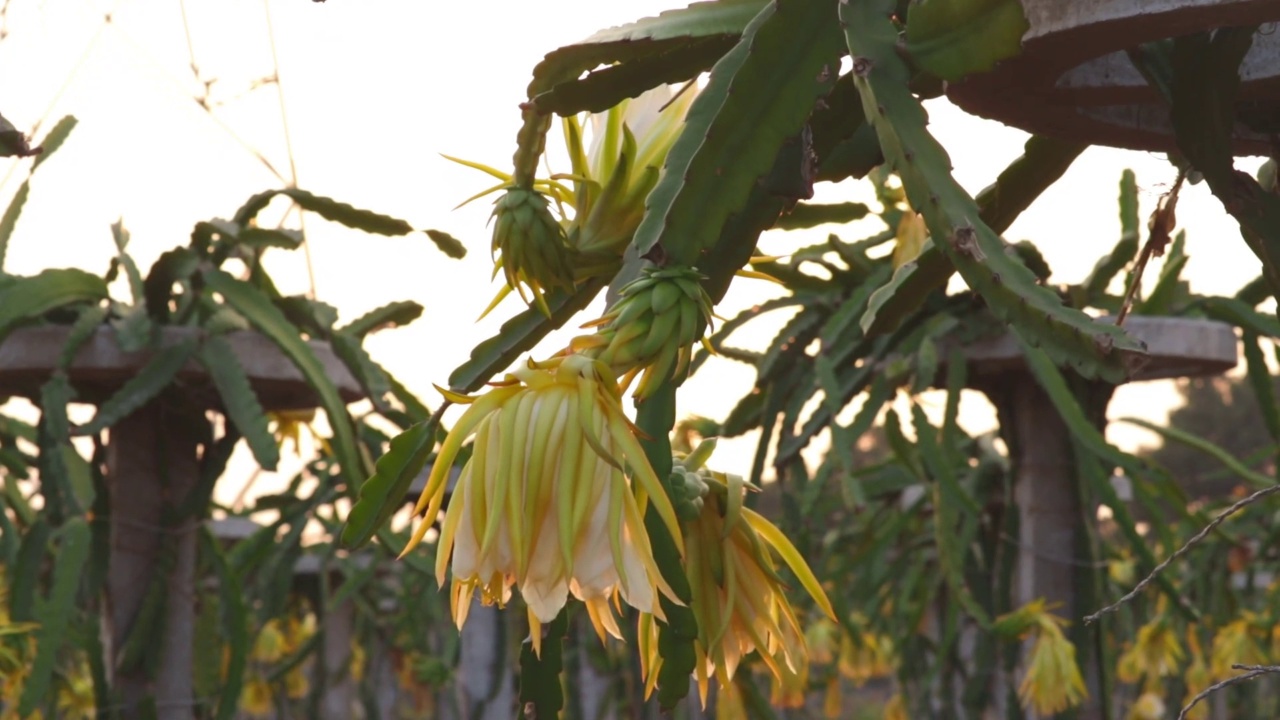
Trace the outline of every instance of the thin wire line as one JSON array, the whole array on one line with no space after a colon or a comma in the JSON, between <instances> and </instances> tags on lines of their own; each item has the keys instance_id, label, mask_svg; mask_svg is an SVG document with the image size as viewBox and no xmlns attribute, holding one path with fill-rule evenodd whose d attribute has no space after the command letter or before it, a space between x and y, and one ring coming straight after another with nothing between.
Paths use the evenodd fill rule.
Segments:
<instances>
[{"instance_id":1,"label":"thin wire line","mask_svg":"<svg viewBox=\"0 0 1280 720\"><path fill-rule=\"evenodd\" d=\"M298 188L298 176L290 129L281 79L277 48L269 4L268 0L263 0L263 8L266 24L269 45L271 52L282 126L291 177L291 187ZM302 245L310 287L309 295L313 300L317 294L316 289L317 285L309 239L305 230L304 212L299 211L299 225L303 239Z\"/></svg>"},{"instance_id":2,"label":"thin wire line","mask_svg":"<svg viewBox=\"0 0 1280 720\"><path fill-rule=\"evenodd\" d=\"M1245 498L1231 505L1165 560L1155 567L1150 574L1135 586L1131 591L1114 603L1084 618L1084 624L1091 624L1104 615L1117 611L1120 607L1140 594L1166 568L1183 556L1221 524L1237 512L1280 491L1280 483L1257 491Z\"/></svg>"},{"instance_id":3,"label":"thin wire line","mask_svg":"<svg viewBox=\"0 0 1280 720\"><path fill-rule=\"evenodd\" d=\"M190 95L185 88L185 82L177 77L128 34L117 25L115 29L118 34L135 52L139 57L148 63L180 90L181 94L190 98L205 111L205 115L246 151L260 162L282 184L288 183L285 177L269 160L263 153L254 147L239 135L196 96Z\"/></svg>"}]
</instances>

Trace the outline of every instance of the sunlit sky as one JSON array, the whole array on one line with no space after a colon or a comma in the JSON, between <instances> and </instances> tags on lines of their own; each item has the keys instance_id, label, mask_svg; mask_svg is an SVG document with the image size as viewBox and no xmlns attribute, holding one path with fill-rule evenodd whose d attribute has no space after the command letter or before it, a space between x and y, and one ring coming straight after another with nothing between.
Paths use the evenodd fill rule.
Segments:
<instances>
[{"instance_id":1,"label":"sunlit sky","mask_svg":"<svg viewBox=\"0 0 1280 720\"><path fill-rule=\"evenodd\" d=\"M39 170L7 259L6 272L25 274L68 264L102 273L114 252L108 225L121 217L132 233L131 253L145 270L160 252L186 242L196 220L230 216L250 194L296 180L298 187L452 233L471 251L461 263L444 257L423 235L383 239L306 218L317 297L338 307L347 320L393 300L415 299L427 309L417 324L376 335L368 345L377 359L432 405L439 400L430 384L439 382L519 307L513 298L480 324L474 321L497 288L490 280L486 200L457 210L455 204L488 184L488 177L445 161L440 152L508 168L530 71L544 53L608 27L677 5L670 0L440 3L400 0L377 2L287 0L143 3L138 0L14 0L0 24L0 113L21 129L41 136L62 114L75 114L81 123L58 155ZM1092 147L1005 235L1011 240L1034 239L1053 268L1055 282L1078 282L1119 236L1116 196L1122 168L1137 172L1144 220L1175 173L1159 155ZM1229 293L1257 274L1259 266L1219 204L1201 184L1184 189L1177 212L1192 258L1185 275L1199 293ZM966 115L944 101L931 101L932 130L951 153L958 181L976 194L1022 149L1025 133ZM682 391L680 412L721 417L752 383L751 368L715 359ZM1109 413L1163 420L1177 399L1169 382L1121 387ZM770 234L763 249L780 255L836 232L851 241L880 228L869 226ZM268 263L284 293L305 293L310 285L304 254L278 252ZM739 280L717 312L726 316L780 292L766 283ZM746 472L754 436L722 444L717 458L727 471ZM30 161L8 160L0 168L0 202L6 203L26 176ZM866 183L820 187L818 201L871 200ZM972 430L990 429L995 419L979 399L966 399L964 418ZM1109 436L1128 448L1151 439L1128 426L1111 426ZM763 321L738 344L767 340L777 324ZM224 500L239 493L241 479L220 488ZM551 352L568 336L561 332L542 347ZM1253 171L1258 162L1245 159L1239 167ZM208 93L209 111L194 101ZM278 72L279 85L260 83Z\"/></svg>"}]
</instances>

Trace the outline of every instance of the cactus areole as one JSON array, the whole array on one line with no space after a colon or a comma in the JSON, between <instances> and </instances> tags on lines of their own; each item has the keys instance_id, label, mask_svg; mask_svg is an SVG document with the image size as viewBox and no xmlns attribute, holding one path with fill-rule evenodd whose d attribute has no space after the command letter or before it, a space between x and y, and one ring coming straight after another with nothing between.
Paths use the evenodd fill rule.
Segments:
<instances>
[{"instance_id":1,"label":"cactus areole","mask_svg":"<svg viewBox=\"0 0 1280 720\"><path fill-rule=\"evenodd\" d=\"M1231 141L1235 155L1268 155L1271 150L1280 103L1280 33L1272 32L1273 23L1280 22L1280 4L1271 0L1122 0L1078 2L1055 0L1020 0L1029 28L1022 38L1023 52L997 65L992 71L970 76L948 87L947 96L966 111L1034 132L1096 144L1151 151L1176 150L1167 99L1155 87L1168 83L1168 39L1221 27L1260 26L1240 67L1241 80Z\"/></svg>"}]
</instances>

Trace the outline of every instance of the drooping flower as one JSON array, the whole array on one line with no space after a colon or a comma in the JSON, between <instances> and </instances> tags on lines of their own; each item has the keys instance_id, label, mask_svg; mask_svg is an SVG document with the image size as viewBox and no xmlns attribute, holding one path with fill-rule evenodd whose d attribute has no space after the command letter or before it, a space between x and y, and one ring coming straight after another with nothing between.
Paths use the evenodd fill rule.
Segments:
<instances>
[{"instance_id":1,"label":"drooping flower","mask_svg":"<svg viewBox=\"0 0 1280 720\"><path fill-rule=\"evenodd\" d=\"M847 633L842 635L838 667L841 674L849 678L859 687L871 679L889 676L893 671L894 644L888 635L877 634L870 631L866 619L856 615L853 619L853 624L864 630L856 637Z\"/></svg>"},{"instance_id":2,"label":"drooping flower","mask_svg":"<svg viewBox=\"0 0 1280 720\"><path fill-rule=\"evenodd\" d=\"M416 509L424 518L403 552L407 553L421 540L442 507L447 475L465 440L475 435L471 456L463 468L443 522L436 557L437 578L443 587L447 568L452 567L451 607L454 619L461 628L477 589L483 603L505 605L516 585L527 606L535 648L539 648L540 624L554 620L570 594L584 601L598 632L620 635L608 601L618 598L645 613L661 613L655 597L658 591L678 602L656 567L642 518L650 501L680 547L684 547L674 509L641 449L635 429L622 411L616 379L602 362L572 353L520 367L478 399L443 391L451 401L471 404L443 443Z\"/></svg>"},{"instance_id":3,"label":"drooping flower","mask_svg":"<svg viewBox=\"0 0 1280 720\"><path fill-rule=\"evenodd\" d=\"M1193 698L1206 689L1212 684L1212 677L1194 625L1189 625L1186 634L1190 662L1184 674L1183 678L1186 691L1182 703L1183 707L1189 706ZM1188 720L1207 720L1209 704L1201 703L1191 708L1187 714Z\"/></svg>"},{"instance_id":4,"label":"drooping flower","mask_svg":"<svg viewBox=\"0 0 1280 720\"><path fill-rule=\"evenodd\" d=\"M687 497L680 514L687 519L685 535L685 567L692 593L692 607L699 632L693 648L698 659L694 673L702 700L705 704L711 676L723 687L729 685L742 658L757 649L766 668L781 682L795 679L809 663L804 634L778 572L778 558L788 566L825 616L835 618L829 600L797 549L775 525L742 504L747 485L740 477L701 469L715 441L706 441L685 458L675 458L672 485L681 488L705 486L700 504ZM654 688L662 660L657 649L657 623L643 613L640 620L641 658L648 692Z\"/></svg>"},{"instance_id":5,"label":"drooping flower","mask_svg":"<svg viewBox=\"0 0 1280 720\"><path fill-rule=\"evenodd\" d=\"M1080 704L1088 695L1075 655L1075 648L1061 630L1067 621L1049 612L1044 599L1039 598L996 619L993 628L996 632L1007 637L1034 637L1034 642L1018 692L1022 705L1033 707L1038 714L1051 715Z\"/></svg>"},{"instance_id":6,"label":"drooping flower","mask_svg":"<svg viewBox=\"0 0 1280 720\"><path fill-rule=\"evenodd\" d=\"M1153 691L1146 691L1140 695L1131 707L1126 720L1165 720L1166 707L1160 695Z\"/></svg>"},{"instance_id":7,"label":"drooping flower","mask_svg":"<svg viewBox=\"0 0 1280 720\"><path fill-rule=\"evenodd\" d=\"M1232 665L1257 665L1265 663L1265 656L1258 642L1258 636L1267 634L1268 629L1259 627L1257 614L1244 610L1240 617L1221 628L1214 636L1210 653L1210 668L1214 677L1220 679L1235 675Z\"/></svg>"},{"instance_id":8,"label":"drooping flower","mask_svg":"<svg viewBox=\"0 0 1280 720\"><path fill-rule=\"evenodd\" d=\"M272 693L269 685L263 677L252 677L247 680L241 693L239 707L242 712L252 716L266 716L272 711Z\"/></svg>"},{"instance_id":9,"label":"drooping flower","mask_svg":"<svg viewBox=\"0 0 1280 720\"><path fill-rule=\"evenodd\" d=\"M1135 641L1117 660L1117 675L1122 682L1135 683L1146 681L1148 689L1157 687L1162 678L1175 674L1184 655L1176 633L1166 617L1160 615L1140 628Z\"/></svg>"}]
</instances>

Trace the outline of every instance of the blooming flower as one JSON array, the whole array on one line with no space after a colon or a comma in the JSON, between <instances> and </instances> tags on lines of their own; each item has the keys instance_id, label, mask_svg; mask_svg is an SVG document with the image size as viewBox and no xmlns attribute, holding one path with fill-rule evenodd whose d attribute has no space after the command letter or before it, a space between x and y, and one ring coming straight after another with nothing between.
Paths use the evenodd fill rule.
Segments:
<instances>
[{"instance_id":1,"label":"blooming flower","mask_svg":"<svg viewBox=\"0 0 1280 720\"><path fill-rule=\"evenodd\" d=\"M772 675L781 682L794 682L807 668L808 659L804 635L777 571L775 555L785 562L827 618L835 618L829 602L812 571L786 536L765 518L742 505L747 486L740 477L700 470L713 444L706 442L686 458L676 458L672 484L687 487L696 484L685 480L677 484L675 476L695 474L708 489L685 528L686 568L692 593L692 607L699 632L694 647L698 661L694 672L704 704L711 676L716 678L720 687L729 685L742 657L756 650ZM641 614L640 627L642 671L647 677L647 690L652 690L663 660L656 651L658 629L650 616Z\"/></svg>"},{"instance_id":2,"label":"blooming flower","mask_svg":"<svg viewBox=\"0 0 1280 720\"><path fill-rule=\"evenodd\" d=\"M465 439L475 436L471 457L463 467L443 522L436 560L437 577L442 586L452 559L451 613L461 628L477 589L483 603L505 605L516 585L526 603L535 649L540 649L540 624L553 621L571 594L584 602L598 632L620 635L608 601L617 597L645 613L660 613L655 590L679 602L658 572L642 520L645 507L651 502L680 547L684 547L674 510L641 448L632 425L623 413L616 379L605 365L588 357L572 354L518 368L483 396L475 398L444 391L451 401L471 404L443 443L415 512L424 517L404 551L408 553L422 538L442 507L447 474Z\"/></svg>"}]
</instances>

